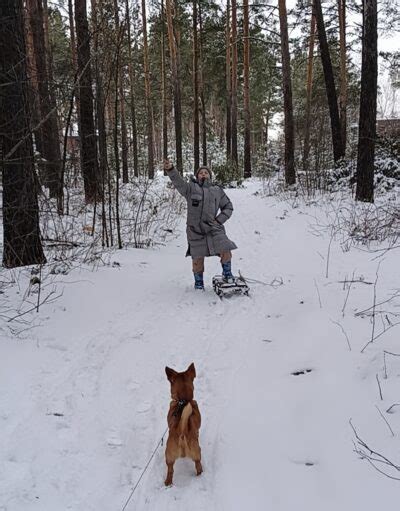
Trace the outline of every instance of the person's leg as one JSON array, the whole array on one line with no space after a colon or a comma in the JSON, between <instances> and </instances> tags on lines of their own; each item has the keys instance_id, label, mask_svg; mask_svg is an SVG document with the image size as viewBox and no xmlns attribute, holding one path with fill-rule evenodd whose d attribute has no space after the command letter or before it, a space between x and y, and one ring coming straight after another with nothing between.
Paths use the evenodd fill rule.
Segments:
<instances>
[{"instance_id":1,"label":"person's leg","mask_svg":"<svg viewBox=\"0 0 400 511\"><path fill-rule=\"evenodd\" d=\"M204 257L199 257L197 258L192 258L192 265L195 282L195 289L204 289L203 272L204 274Z\"/></svg>"},{"instance_id":2,"label":"person's leg","mask_svg":"<svg viewBox=\"0 0 400 511\"><path fill-rule=\"evenodd\" d=\"M220 254L221 264L223 264L231 261L232 257L232 252L230 251L225 251L227 252L223 252Z\"/></svg>"},{"instance_id":3,"label":"person's leg","mask_svg":"<svg viewBox=\"0 0 400 511\"><path fill-rule=\"evenodd\" d=\"M231 251L221 252L220 256L222 268L222 272L225 279L229 282L229 281L233 281L234 278L232 272L231 265L232 255Z\"/></svg>"}]
</instances>

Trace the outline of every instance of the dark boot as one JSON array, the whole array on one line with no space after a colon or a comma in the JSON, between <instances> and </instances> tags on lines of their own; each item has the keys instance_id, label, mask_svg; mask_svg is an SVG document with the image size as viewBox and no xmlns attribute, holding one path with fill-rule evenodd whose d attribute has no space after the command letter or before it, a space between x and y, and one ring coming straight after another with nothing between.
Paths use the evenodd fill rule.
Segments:
<instances>
[{"instance_id":1,"label":"dark boot","mask_svg":"<svg viewBox=\"0 0 400 511\"><path fill-rule=\"evenodd\" d=\"M195 272L194 275L195 282L194 287L196 289L204 290L203 272Z\"/></svg>"},{"instance_id":2,"label":"dark boot","mask_svg":"<svg viewBox=\"0 0 400 511\"><path fill-rule=\"evenodd\" d=\"M221 263L222 267L222 273L225 281L229 283L233 283L234 281L234 277L232 273L231 266L231 261L227 261L229 262Z\"/></svg>"}]
</instances>

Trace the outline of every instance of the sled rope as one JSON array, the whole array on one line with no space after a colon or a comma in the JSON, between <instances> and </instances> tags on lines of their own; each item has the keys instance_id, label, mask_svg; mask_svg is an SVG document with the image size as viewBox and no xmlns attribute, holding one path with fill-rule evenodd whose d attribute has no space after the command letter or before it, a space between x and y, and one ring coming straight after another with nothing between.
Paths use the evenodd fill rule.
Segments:
<instances>
[{"instance_id":1,"label":"sled rope","mask_svg":"<svg viewBox=\"0 0 400 511\"><path fill-rule=\"evenodd\" d=\"M134 487L132 489L130 494L121 511L125 511L126 508L130 501L140 482L143 476L147 470L159 446L163 444L163 441L164 437L168 430L168 425L162 436L158 442L149 459L146 465L142 471L140 476Z\"/></svg>"},{"instance_id":2,"label":"sled rope","mask_svg":"<svg viewBox=\"0 0 400 511\"><path fill-rule=\"evenodd\" d=\"M276 277L269 283L259 280L245 276L239 271L239 278L240 278L246 282L262 284L262 285L274 287L278 287L283 284L283 281L281 277Z\"/></svg>"}]
</instances>

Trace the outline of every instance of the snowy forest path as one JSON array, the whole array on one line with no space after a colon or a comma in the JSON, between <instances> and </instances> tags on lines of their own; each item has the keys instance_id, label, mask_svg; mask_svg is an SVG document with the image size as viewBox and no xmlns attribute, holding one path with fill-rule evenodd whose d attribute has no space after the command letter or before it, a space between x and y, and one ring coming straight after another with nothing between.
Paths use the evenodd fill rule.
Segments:
<instances>
[{"instance_id":1,"label":"snowy forest path","mask_svg":"<svg viewBox=\"0 0 400 511\"><path fill-rule=\"evenodd\" d=\"M389 480L380 479L354 456L349 418L367 425L371 407L380 429L386 429L376 411L376 374L380 369L380 357L358 354L371 329L369 323L341 311L348 292L341 282L355 272L373 281L375 269L366 253L345 252L332 243L330 277L326 278L326 258L330 240L328 235L312 235L308 208L292 208L276 198L256 195L261 183L249 181L244 189L227 190L236 210L226 226L228 236L239 245L233 256L233 271L250 278L251 296L219 300L211 288L212 275L221 272L218 258L206 259L206 291L198 292L193 289L190 258L183 258L187 246L183 218L178 236L158 250L120 250L113 255L117 264L86 273L83 281L66 286L62 299L54 305L51 315L42 310L43 324L24 342L5 341L0 385L9 390L0 397L0 423L8 441L0 446L0 511L118 511L124 504L164 432L170 397L165 365L182 372L192 362L196 363L195 395L203 418L200 433L204 472L197 478L191 460L177 460L172 488L165 488L164 446L159 448L125 511L231 511L272 509L276 511L356 509L346 504L357 501L360 510L371 511L394 497ZM349 311L370 306L370 295L360 286L352 288L347 307ZM338 323L348 330L353 351L349 349Z\"/></svg>"}]
</instances>

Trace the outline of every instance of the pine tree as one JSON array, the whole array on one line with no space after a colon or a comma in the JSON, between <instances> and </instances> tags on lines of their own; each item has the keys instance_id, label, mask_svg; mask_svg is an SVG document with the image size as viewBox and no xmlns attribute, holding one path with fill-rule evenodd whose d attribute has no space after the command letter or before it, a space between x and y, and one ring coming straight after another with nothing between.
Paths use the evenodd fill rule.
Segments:
<instances>
[{"instance_id":1,"label":"pine tree","mask_svg":"<svg viewBox=\"0 0 400 511\"><path fill-rule=\"evenodd\" d=\"M49 189L50 197L60 197L62 191L60 179L61 175L61 160L60 143L58 130L57 111L54 96L50 94L49 83L50 83L49 76L50 76L46 51L47 48L44 28L45 26L44 20L45 18L42 0L27 0L26 4L30 28L32 36L35 67L33 71L36 75L39 107L41 138L41 145L40 149L42 158L43 174L43 179L44 183Z\"/></svg>"},{"instance_id":2,"label":"pine tree","mask_svg":"<svg viewBox=\"0 0 400 511\"><path fill-rule=\"evenodd\" d=\"M312 8L310 27L309 48L308 52L307 71L306 96L305 128L303 155L303 168L307 173L309 169L309 161L308 163L310 148L310 138L311 116L312 85L313 75L314 51L316 21L313 8Z\"/></svg>"},{"instance_id":3,"label":"pine tree","mask_svg":"<svg viewBox=\"0 0 400 511\"><path fill-rule=\"evenodd\" d=\"M231 96L232 100L231 107L231 147L232 163L234 167L234 172L236 173L238 166L238 132L237 128L238 110L238 94L237 90L238 86L238 64L237 21L237 0L231 0L232 9L231 32L231 39L232 55L231 59L232 63L231 72Z\"/></svg>"},{"instance_id":4,"label":"pine tree","mask_svg":"<svg viewBox=\"0 0 400 511\"><path fill-rule=\"evenodd\" d=\"M153 134L153 114L151 102L150 68L149 67L148 41L147 36L147 28L146 5L145 0L142 0L142 15L143 37L143 41L144 71L145 87L146 113L147 117L146 121L147 131L146 129L148 156L148 177L153 180L154 177L154 157Z\"/></svg>"},{"instance_id":5,"label":"pine tree","mask_svg":"<svg viewBox=\"0 0 400 511\"><path fill-rule=\"evenodd\" d=\"M332 137L333 154L335 163L345 155L341 129L338 105L334 77L325 27L321 3L321 0L314 0L314 5L317 27L320 49L321 59L324 73L326 90L330 114Z\"/></svg>"},{"instance_id":6,"label":"pine tree","mask_svg":"<svg viewBox=\"0 0 400 511\"><path fill-rule=\"evenodd\" d=\"M0 4L0 123L1 129L0 146L3 192L3 215L4 237L3 265L9 268L46 262L40 239L37 193L37 181L34 174L32 137L28 121L29 117L26 62L21 56L25 54L25 44L22 0L3 0Z\"/></svg>"},{"instance_id":7,"label":"pine tree","mask_svg":"<svg viewBox=\"0 0 400 511\"><path fill-rule=\"evenodd\" d=\"M98 173L97 148L93 114L93 100L90 45L90 37L87 18L87 11L86 0L75 0L75 17L77 52L77 57L79 81L79 112L81 155L80 155L83 179L84 179L85 199L87 203L95 202L101 197L100 188L100 181Z\"/></svg>"},{"instance_id":8,"label":"pine tree","mask_svg":"<svg viewBox=\"0 0 400 511\"><path fill-rule=\"evenodd\" d=\"M199 67L198 62L199 58L198 37L198 13L197 4L198 0L193 0L193 128L194 150L194 172L196 172L200 165L200 142L199 138L200 134L199 129Z\"/></svg>"},{"instance_id":9,"label":"pine tree","mask_svg":"<svg viewBox=\"0 0 400 511\"><path fill-rule=\"evenodd\" d=\"M293 115L292 92L290 69L290 59L287 22L286 0L279 0L279 13L281 37L282 69L282 78L284 102L284 120L285 142L285 181L287 185L291 185L295 183L296 179L294 163L294 126Z\"/></svg>"},{"instance_id":10,"label":"pine tree","mask_svg":"<svg viewBox=\"0 0 400 511\"><path fill-rule=\"evenodd\" d=\"M179 31L176 20L177 14L177 6L175 0L166 0L166 8L168 31L168 35L173 86L175 133L176 155L176 166L179 172L183 173L182 148L182 116L181 87L180 70Z\"/></svg>"},{"instance_id":11,"label":"pine tree","mask_svg":"<svg viewBox=\"0 0 400 511\"><path fill-rule=\"evenodd\" d=\"M374 202L374 164L376 129L377 78L377 56L377 0L364 0L363 9L362 65L361 76L361 84L360 107L358 148L356 200L368 202Z\"/></svg>"},{"instance_id":12,"label":"pine tree","mask_svg":"<svg viewBox=\"0 0 400 511\"><path fill-rule=\"evenodd\" d=\"M250 104L250 92L249 88L250 72L250 46L249 23L249 5L248 0L243 0L243 33L244 55L243 74L244 72L244 83L243 85L244 91L243 95L244 99L244 106L243 110L244 114L244 177L247 178L251 177L251 127Z\"/></svg>"}]
</instances>

